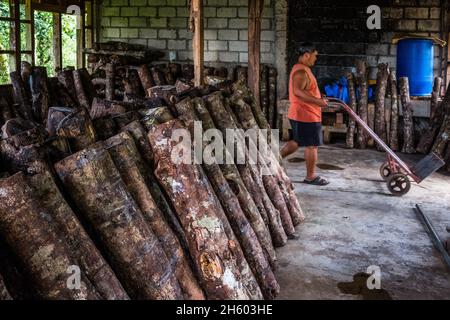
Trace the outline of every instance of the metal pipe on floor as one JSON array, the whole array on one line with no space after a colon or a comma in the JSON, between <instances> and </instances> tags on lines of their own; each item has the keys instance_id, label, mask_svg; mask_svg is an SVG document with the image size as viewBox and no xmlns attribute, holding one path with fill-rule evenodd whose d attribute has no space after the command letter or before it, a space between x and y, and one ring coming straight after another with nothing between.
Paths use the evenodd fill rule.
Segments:
<instances>
[{"instance_id":1,"label":"metal pipe on floor","mask_svg":"<svg viewBox=\"0 0 450 320\"><path fill-rule=\"evenodd\" d=\"M448 252L446 250L443 243L440 238L435 229L428 218L424 213L421 208L417 203L416 206L416 210L418 214L419 212L419 217L426 227L427 230L431 237L432 241L437 249L442 255L444 260L450 271L450 256Z\"/></svg>"}]
</instances>

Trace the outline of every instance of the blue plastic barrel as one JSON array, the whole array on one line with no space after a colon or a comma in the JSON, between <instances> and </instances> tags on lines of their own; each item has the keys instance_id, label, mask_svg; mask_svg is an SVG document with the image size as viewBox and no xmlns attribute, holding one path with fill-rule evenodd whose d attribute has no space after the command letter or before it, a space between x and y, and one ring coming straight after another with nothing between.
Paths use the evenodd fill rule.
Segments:
<instances>
[{"instance_id":1,"label":"blue plastic barrel","mask_svg":"<svg viewBox=\"0 0 450 320\"><path fill-rule=\"evenodd\" d=\"M411 96L426 96L431 95L434 81L434 42L430 39L403 39L398 42L397 51L397 73L398 77L409 77L410 93Z\"/></svg>"}]
</instances>

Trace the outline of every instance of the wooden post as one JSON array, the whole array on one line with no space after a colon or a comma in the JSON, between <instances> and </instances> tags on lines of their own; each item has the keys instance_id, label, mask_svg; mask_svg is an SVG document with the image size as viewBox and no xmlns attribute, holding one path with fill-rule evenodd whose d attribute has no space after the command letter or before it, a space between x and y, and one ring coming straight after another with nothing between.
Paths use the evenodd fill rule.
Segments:
<instances>
[{"instance_id":1,"label":"wooden post","mask_svg":"<svg viewBox=\"0 0 450 320\"><path fill-rule=\"evenodd\" d=\"M194 22L194 26L193 47L194 65L195 73L195 78L194 82L195 86L199 86L203 85L204 81L203 77L204 61L204 33L203 10L203 0L192 0L192 10Z\"/></svg>"},{"instance_id":2,"label":"wooden post","mask_svg":"<svg viewBox=\"0 0 450 320\"><path fill-rule=\"evenodd\" d=\"M55 69L59 69L60 67L62 70L62 45L61 40L62 34L61 36L62 31L61 16L61 14L57 13L53 13L53 36L54 34L53 41L53 51L55 59Z\"/></svg>"},{"instance_id":3,"label":"wooden post","mask_svg":"<svg viewBox=\"0 0 450 320\"><path fill-rule=\"evenodd\" d=\"M260 47L261 25L261 19L264 2L264 0L249 0L249 19L248 42L248 85L252 91L257 101L261 100L260 99Z\"/></svg>"}]
</instances>

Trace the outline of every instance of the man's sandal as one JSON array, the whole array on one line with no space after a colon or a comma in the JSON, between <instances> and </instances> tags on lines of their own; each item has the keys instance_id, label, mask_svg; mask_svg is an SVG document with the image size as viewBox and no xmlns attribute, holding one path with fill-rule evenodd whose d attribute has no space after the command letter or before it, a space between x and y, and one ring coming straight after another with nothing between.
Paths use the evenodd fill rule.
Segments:
<instances>
[{"instance_id":1,"label":"man's sandal","mask_svg":"<svg viewBox=\"0 0 450 320\"><path fill-rule=\"evenodd\" d=\"M303 183L312 185L321 186L325 186L329 184L329 181L319 176L318 176L313 180L309 180L305 179L303 182Z\"/></svg>"}]
</instances>

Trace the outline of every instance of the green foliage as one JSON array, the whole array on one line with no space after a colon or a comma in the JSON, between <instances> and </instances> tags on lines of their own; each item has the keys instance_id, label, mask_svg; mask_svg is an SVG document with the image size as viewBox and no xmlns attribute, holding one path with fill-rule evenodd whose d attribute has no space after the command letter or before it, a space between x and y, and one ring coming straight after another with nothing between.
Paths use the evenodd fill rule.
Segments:
<instances>
[{"instance_id":1,"label":"green foliage","mask_svg":"<svg viewBox=\"0 0 450 320\"><path fill-rule=\"evenodd\" d=\"M6 21L0 21L0 50L8 50L10 46L9 44L10 40L9 31L9 23ZM9 71L8 66L8 55L0 54L0 84L9 83L9 74L8 76ZM6 0L0 0L0 17L9 17L9 6Z\"/></svg>"},{"instance_id":2,"label":"green foliage","mask_svg":"<svg viewBox=\"0 0 450 320\"><path fill-rule=\"evenodd\" d=\"M71 66L75 67L77 62L76 55L77 51L76 30L76 15L68 15L64 14L61 16L62 22L62 53L63 67Z\"/></svg>"},{"instance_id":3,"label":"green foliage","mask_svg":"<svg viewBox=\"0 0 450 320\"><path fill-rule=\"evenodd\" d=\"M52 13L48 12L40 11L35 11L34 15L35 21L35 61L36 65L46 67L49 75L54 74L54 66L53 45L53 17ZM21 34L21 38L24 39L22 36Z\"/></svg>"},{"instance_id":4,"label":"green foliage","mask_svg":"<svg viewBox=\"0 0 450 320\"><path fill-rule=\"evenodd\" d=\"M35 11L34 16L35 21L34 25L35 39L35 64L46 67L49 75L53 76L55 72L55 59L53 51L53 15L51 12ZM63 14L61 15L62 29L62 53L63 67L70 66L76 66L76 16ZM10 23L6 21L0 21L0 50L10 50ZM0 84L9 83L9 55L5 54L0 54ZM26 43L29 30L26 24L21 24L21 29L20 34L22 51L31 49L31 43ZM8 0L0 0L0 17L9 17L9 7Z\"/></svg>"}]
</instances>

